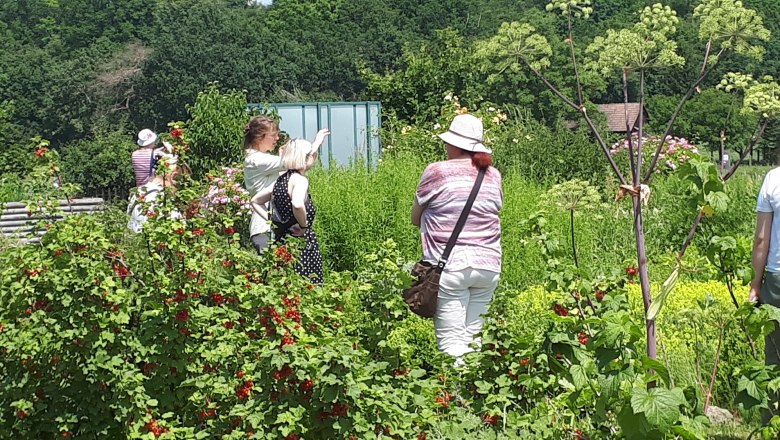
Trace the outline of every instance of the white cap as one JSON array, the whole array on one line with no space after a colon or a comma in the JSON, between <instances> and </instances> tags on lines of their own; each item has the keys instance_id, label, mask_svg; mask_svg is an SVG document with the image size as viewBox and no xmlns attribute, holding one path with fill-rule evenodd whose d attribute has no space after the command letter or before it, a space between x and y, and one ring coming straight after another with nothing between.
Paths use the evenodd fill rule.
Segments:
<instances>
[{"instance_id":1,"label":"white cap","mask_svg":"<svg viewBox=\"0 0 780 440\"><path fill-rule=\"evenodd\" d=\"M137 144L141 147L145 147L156 143L158 137L156 133L149 129L143 129L138 133L138 137Z\"/></svg>"}]
</instances>

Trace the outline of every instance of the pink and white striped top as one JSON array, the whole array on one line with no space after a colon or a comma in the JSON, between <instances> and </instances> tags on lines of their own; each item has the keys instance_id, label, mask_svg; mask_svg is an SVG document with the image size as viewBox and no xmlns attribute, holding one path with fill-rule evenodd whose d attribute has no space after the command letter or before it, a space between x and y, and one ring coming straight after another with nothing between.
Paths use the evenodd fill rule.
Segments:
<instances>
[{"instance_id":1,"label":"pink and white striped top","mask_svg":"<svg viewBox=\"0 0 780 440\"><path fill-rule=\"evenodd\" d=\"M132 152L132 162L137 188L147 183L152 175L150 171L152 160L153 149L149 148L140 148Z\"/></svg>"},{"instance_id":2,"label":"pink and white striped top","mask_svg":"<svg viewBox=\"0 0 780 440\"><path fill-rule=\"evenodd\" d=\"M478 170L471 163L470 158L431 163L424 171L416 192L418 204L425 207L421 220L421 228L423 257L426 261L437 262L440 257L463 209L477 177ZM487 171L485 177L467 220L447 263L447 269L456 270L471 268L501 272L502 251L500 241L501 234L499 213L503 205L502 180L500 173L491 166Z\"/></svg>"}]
</instances>

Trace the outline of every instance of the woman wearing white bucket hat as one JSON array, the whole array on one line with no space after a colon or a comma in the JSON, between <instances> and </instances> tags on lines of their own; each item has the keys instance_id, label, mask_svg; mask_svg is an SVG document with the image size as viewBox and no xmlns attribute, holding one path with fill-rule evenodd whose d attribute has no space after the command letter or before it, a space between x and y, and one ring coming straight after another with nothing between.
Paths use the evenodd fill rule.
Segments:
<instances>
[{"instance_id":1,"label":"woman wearing white bucket hat","mask_svg":"<svg viewBox=\"0 0 780 440\"><path fill-rule=\"evenodd\" d=\"M483 126L480 119L470 114L463 114L455 117L447 131L438 136L446 143L447 160L430 164L425 170L418 186L412 212L412 223L421 228L423 259L434 264L440 260L453 231L474 187L480 170L484 170L484 176L473 204L441 275L436 312L434 322L439 349L453 356L459 363L463 355L473 350L471 343L481 343L475 336L482 328L482 315L486 313L500 276L502 253L500 241L500 226L499 213L503 205L502 180L500 173L492 165L491 150L483 144Z\"/></svg>"}]
</instances>

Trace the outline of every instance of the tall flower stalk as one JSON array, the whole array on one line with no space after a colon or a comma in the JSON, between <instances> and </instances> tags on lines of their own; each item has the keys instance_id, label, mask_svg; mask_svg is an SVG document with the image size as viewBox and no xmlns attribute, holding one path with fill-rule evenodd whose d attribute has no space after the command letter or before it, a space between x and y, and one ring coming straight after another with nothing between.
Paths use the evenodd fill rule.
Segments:
<instances>
[{"instance_id":1,"label":"tall flower stalk","mask_svg":"<svg viewBox=\"0 0 780 440\"><path fill-rule=\"evenodd\" d=\"M657 167L661 153L677 117L685 104L722 59L735 53L760 59L764 51L759 42L768 40L769 32L756 12L746 8L737 0L703 0L693 11L699 26L699 36L704 45L704 60L696 78L680 100L656 146L649 165L643 169L644 127L643 109L646 98L646 74L653 69L683 66L685 61L677 52L677 43L672 39L679 21L674 10L667 6L656 4L643 10L637 23L624 29L609 29L604 36L596 37L585 51L590 55L583 68L606 77L621 74L623 84L626 121L626 139L630 160L630 174L627 180L611 155L603 136L587 113L581 75L572 27L572 19L588 18L593 10L590 0L560 1L556 0L547 5L547 11L561 13L567 24L568 35L566 41L570 51L577 97L569 98L543 74L544 69L549 66L552 49L546 38L536 33L530 25L519 23L504 23L495 36L478 45L478 54L490 60L498 61L499 71L528 69L540 79L560 100L579 113L591 131L620 183L620 195L632 195L633 222L641 290L646 314L647 354L652 359L656 358L655 318L665 298L673 288L684 253L702 219L714 211L715 201L724 201L724 196L712 193L705 196L693 227L678 256L678 263L661 291L659 304L654 305L650 288L644 226L642 197L649 193L651 181ZM629 84L634 78L638 78L638 99L640 107L637 139L632 139L633 121L628 121ZM760 126L755 141L763 134ZM731 169L738 167L745 155ZM745 152L751 152L754 141ZM702 164L702 174L708 173Z\"/></svg>"}]
</instances>

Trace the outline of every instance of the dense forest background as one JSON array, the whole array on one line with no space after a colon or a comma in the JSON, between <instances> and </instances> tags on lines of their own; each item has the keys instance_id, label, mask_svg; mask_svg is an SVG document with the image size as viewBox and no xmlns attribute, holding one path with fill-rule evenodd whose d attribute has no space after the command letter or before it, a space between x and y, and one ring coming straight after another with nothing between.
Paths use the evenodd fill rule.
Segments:
<instances>
[{"instance_id":1,"label":"dense forest background","mask_svg":"<svg viewBox=\"0 0 780 440\"><path fill-rule=\"evenodd\" d=\"M376 99L382 101L385 113L414 124L432 119L448 91L457 94L463 103L491 101L553 126L566 111L536 79L523 74L495 76L474 54L474 43L495 34L502 21L529 21L555 45L563 46L560 36L565 25L559 16L543 12L547 0L277 0L268 6L242 0L17 0L0 3L0 175L24 170L16 159L35 134L51 140L54 148L64 148L91 139L130 135L144 126L163 131L169 121L187 119L187 107L210 82L219 81L219 88L245 90L249 102L273 102ZM652 120L665 120L697 70L689 67L701 62L705 49L692 24L694 0L668 0L681 19L676 39L689 66L657 72L649 80L649 112ZM723 128L735 139L750 136L734 96L709 88L689 102L674 134L695 138L700 143L714 146ZM747 65L742 57L721 64L709 78L710 85L718 82L725 71L736 70L760 76L780 73L780 11L775 0L745 0L746 6L757 9L773 34L763 61ZM643 6L655 3L649 0L594 0L594 17L575 28L578 48L583 49L594 36L634 23ZM622 102L622 86L617 77L607 79L588 97L593 103ZM565 49L558 51L548 76L568 92L573 83ZM777 127L771 129L764 147L769 149L777 143Z\"/></svg>"}]
</instances>

